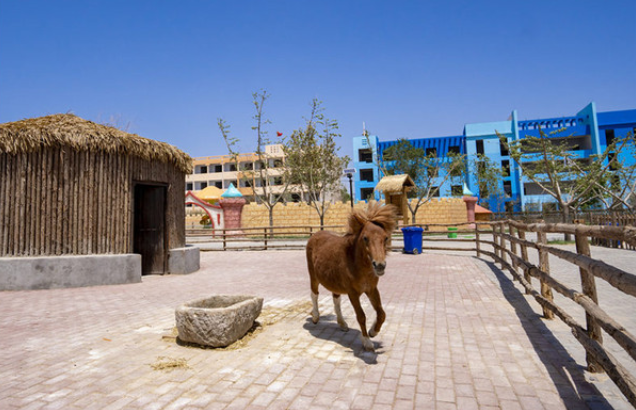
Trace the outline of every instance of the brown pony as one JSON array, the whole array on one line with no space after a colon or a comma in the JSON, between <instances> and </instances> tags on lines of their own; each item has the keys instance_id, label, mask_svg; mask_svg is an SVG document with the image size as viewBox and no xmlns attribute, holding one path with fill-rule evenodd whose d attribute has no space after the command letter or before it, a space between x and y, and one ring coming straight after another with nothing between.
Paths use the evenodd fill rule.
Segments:
<instances>
[{"instance_id":1,"label":"brown pony","mask_svg":"<svg viewBox=\"0 0 636 410\"><path fill-rule=\"evenodd\" d=\"M319 319L318 300L318 289L319 283L333 294L334 307L337 317L337 322L344 331L349 329L342 315L339 295L347 294L355 311L361 330L362 343L365 350L374 352L374 346L369 338L378 334L386 316L381 304L380 294L377 288L378 281L385 271L387 254L390 249L390 239L396 223L396 208L392 205L382 206L378 203L368 204L366 212L356 210L349 217L349 231L343 236L327 231L321 231L313 235L307 243L306 252L311 288L311 296L313 304L312 317L313 322L317 323ZM376 312L376 321L367 334L366 317L360 303L360 297L362 293L366 294Z\"/></svg>"}]
</instances>

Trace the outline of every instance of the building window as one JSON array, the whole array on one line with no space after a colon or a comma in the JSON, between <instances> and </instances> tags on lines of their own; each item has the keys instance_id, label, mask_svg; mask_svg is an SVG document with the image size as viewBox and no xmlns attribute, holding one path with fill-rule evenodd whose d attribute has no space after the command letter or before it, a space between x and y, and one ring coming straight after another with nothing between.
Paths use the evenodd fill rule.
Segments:
<instances>
[{"instance_id":1,"label":"building window","mask_svg":"<svg viewBox=\"0 0 636 410\"><path fill-rule=\"evenodd\" d=\"M613 171L620 169L620 165L616 159L616 154L615 152L611 152L608 154L609 168L612 172Z\"/></svg>"},{"instance_id":2,"label":"building window","mask_svg":"<svg viewBox=\"0 0 636 410\"><path fill-rule=\"evenodd\" d=\"M360 172L360 180L363 181L370 182L374 182L374 180L373 169L361 169Z\"/></svg>"},{"instance_id":3,"label":"building window","mask_svg":"<svg viewBox=\"0 0 636 410\"><path fill-rule=\"evenodd\" d=\"M373 159L372 150L368 149L363 149L359 150L359 162L364 162L371 163Z\"/></svg>"},{"instance_id":4,"label":"building window","mask_svg":"<svg viewBox=\"0 0 636 410\"><path fill-rule=\"evenodd\" d=\"M451 195L454 196L462 196L463 191L463 187L460 185L455 185L451 186Z\"/></svg>"},{"instance_id":5,"label":"building window","mask_svg":"<svg viewBox=\"0 0 636 410\"><path fill-rule=\"evenodd\" d=\"M190 191L193 190L193 183L186 183L186 190Z\"/></svg>"},{"instance_id":6,"label":"building window","mask_svg":"<svg viewBox=\"0 0 636 410\"><path fill-rule=\"evenodd\" d=\"M605 130L606 145L608 146L611 145L615 137L615 131L612 129L609 129Z\"/></svg>"},{"instance_id":7,"label":"building window","mask_svg":"<svg viewBox=\"0 0 636 410\"><path fill-rule=\"evenodd\" d=\"M204 166L199 166L196 173L202 174L206 174L208 171L208 170L207 166L203 165Z\"/></svg>"},{"instance_id":8,"label":"building window","mask_svg":"<svg viewBox=\"0 0 636 410\"><path fill-rule=\"evenodd\" d=\"M207 186L207 182L200 182L199 189L200 190L205 189Z\"/></svg>"},{"instance_id":9,"label":"building window","mask_svg":"<svg viewBox=\"0 0 636 410\"><path fill-rule=\"evenodd\" d=\"M435 186L431 188L431 197L437 198L440 197L440 191L438 186Z\"/></svg>"},{"instance_id":10,"label":"building window","mask_svg":"<svg viewBox=\"0 0 636 410\"><path fill-rule=\"evenodd\" d=\"M222 181L216 181L215 183L214 181L214 186L221 189L223 188L223 184Z\"/></svg>"},{"instance_id":11,"label":"building window","mask_svg":"<svg viewBox=\"0 0 636 410\"><path fill-rule=\"evenodd\" d=\"M501 164L502 166L502 176L505 177L510 176L510 161L508 160L503 160Z\"/></svg>"},{"instance_id":12,"label":"building window","mask_svg":"<svg viewBox=\"0 0 636 410\"><path fill-rule=\"evenodd\" d=\"M511 182L509 181L504 181L503 185L504 187L504 191L506 198L510 198L512 197L512 193Z\"/></svg>"},{"instance_id":13,"label":"building window","mask_svg":"<svg viewBox=\"0 0 636 410\"><path fill-rule=\"evenodd\" d=\"M500 141L500 151L502 156L508 156L509 154L509 152L507 144L507 139L504 143L504 141Z\"/></svg>"},{"instance_id":14,"label":"building window","mask_svg":"<svg viewBox=\"0 0 636 410\"><path fill-rule=\"evenodd\" d=\"M373 199L374 195L374 189L372 188L362 188L361 191L362 200L364 200Z\"/></svg>"},{"instance_id":15,"label":"building window","mask_svg":"<svg viewBox=\"0 0 636 410\"><path fill-rule=\"evenodd\" d=\"M426 149L426 156L437 157L437 149L435 147L431 147Z\"/></svg>"},{"instance_id":16,"label":"building window","mask_svg":"<svg viewBox=\"0 0 636 410\"><path fill-rule=\"evenodd\" d=\"M450 155L451 153L455 154L460 154L460 147L458 146L450 146L448 151Z\"/></svg>"},{"instance_id":17,"label":"building window","mask_svg":"<svg viewBox=\"0 0 636 410\"><path fill-rule=\"evenodd\" d=\"M476 143L476 150L477 154L479 154L483 155L484 153L484 141L482 140L477 140Z\"/></svg>"}]
</instances>

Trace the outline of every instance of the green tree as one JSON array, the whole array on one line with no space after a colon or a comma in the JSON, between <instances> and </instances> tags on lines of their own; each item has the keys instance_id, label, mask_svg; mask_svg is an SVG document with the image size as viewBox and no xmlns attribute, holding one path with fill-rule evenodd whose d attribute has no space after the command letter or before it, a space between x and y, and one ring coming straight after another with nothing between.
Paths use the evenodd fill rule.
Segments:
<instances>
[{"instance_id":1,"label":"green tree","mask_svg":"<svg viewBox=\"0 0 636 410\"><path fill-rule=\"evenodd\" d=\"M504 172L509 172L509 170L503 170L500 165L483 154L477 154L477 156L469 161L470 165L470 169L474 174L477 184L479 198L484 200L496 197L498 206L505 200L505 194L501 187L501 182L504 176ZM488 204L483 201L484 206Z\"/></svg>"},{"instance_id":2,"label":"green tree","mask_svg":"<svg viewBox=\"0 0 636 410\"><path fill-rule=\"evenodd\" d=\"M599 166L599 162L604 158L607 158L608 171L594 181L594 187L589 202L595 203L601 203L606 209L615 210L624 209L632 214L636 214L636 162L632 161L626 161L626 157L636 158L636 143L633 132L629 132L624 138L617 138L608 145L606 152L597 158L593 158L597 161L596 166Z\"/></svg>"},{"instance_id":3,"label":"green tree","mask_svg":"<svg viewBox=\"0 0 636 410\"><path fill-rule=\"evenodd\" d=\"M599 199L598 193L604 191L601 181L608 181L615 160L610 159L610 153L616 154L621 150L615 141L602 153L587 159L577 157L571 136L561 136L564 129L560 129L546 133L539 127L539 136L529 136L509 143L505 137L497 133L503 145L507 145L511 156L521 171L523 176L529 179L533 183L538 194L548 195L554 198L564 223L569 223L571 219L570 215L583 205L594 199ZM565 240L571 240L570 235L566 235Z\"/></svg>"},{"instance_id":4,"label":"green tree","mask_svg":"<svg viewBox=\"0 0 636 410\"><path fill-rule=\"evenodd\" d=\"M350 159L346 156L340 157L338 154L339 148L336 143L336 139L341 136L337 133L338 125L337 121L328 119L324 115L320 100L314 99L312 103L310 115L306 122L305 127L294 131L284 144L286 180L293 182L294 186L293 190L298 190L307 201L316 211L319 217L321 227L324 227L324 217L331 204L330 196L339 192L342 187L340 180L344 168Z\"/></svg>"},{"instance_id":5,"label":"green tree","mask_svg":"<svg viewBox=\"0 0 636 410\"><path fill-rule=\"evenodd\" d=\"M384 150L380 168L384 174L389 175L408 174L415 183L415 187L408 193L408 197L413 200L407 202L412 222L416 223L416 215L420 207L428 202L435 196L439 194L439 188L448 181L463 182L463 172L466 167L466 158L465 154L450 153L444 158L438 158L436 153L431 151L427 154L423 149L414 147L408 139L399 139L396 144Z\"/></svg>"}]
</instances>

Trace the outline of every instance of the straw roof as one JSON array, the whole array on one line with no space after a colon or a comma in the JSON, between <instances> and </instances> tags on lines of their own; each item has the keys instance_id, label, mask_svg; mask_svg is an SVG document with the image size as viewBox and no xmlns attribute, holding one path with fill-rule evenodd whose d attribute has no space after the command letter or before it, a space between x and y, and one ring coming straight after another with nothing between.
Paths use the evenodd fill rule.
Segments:
<instances>
[{"instance_id":1,"label":"straw roof","mask_svg":"<svg viewBox=\"0 0 636 410\"><path fill-rule=\"evenodd\" d=\"M383 177L378 183L374 189L378 191L382 191L386 193L395 192L402 192L403 187L414 187L415 185L411 177L407 174L401 174L399 175L392 175Z\"/></svg>"},{"instance_id":2,"label":"straw roof","mask_svg":"<svg viewBox=\"0 0 636 410\"><path fill-rule=\"evenodd\" d=\"M192 172L192 161L189 155L169 144L144 138L134 134L127 133L116 128L91 122L71 114L56 114L47 116L0 124L0 153L18 154L36 152L44 148L59 147L68 147L79 152L83 151L94 152L102 151L112 154L130 155L149 161L158 161L173 165L179 170L188 174Z\"/></svg>"}]
</instances>

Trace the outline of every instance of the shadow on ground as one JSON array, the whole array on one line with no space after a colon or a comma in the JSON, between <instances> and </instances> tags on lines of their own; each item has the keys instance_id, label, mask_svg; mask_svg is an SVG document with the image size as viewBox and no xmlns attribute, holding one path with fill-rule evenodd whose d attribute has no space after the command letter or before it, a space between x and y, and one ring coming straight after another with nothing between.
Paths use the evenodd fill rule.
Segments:
<instances>
[{"instance_id":1,"label":"shadow on ground","mask_svg":"<svg viewBox=\"0 0 636 410\"><path fill-rule=\"evenodd\" d=\"M368 352L364 350L360 338L361 331L351 328L347 331L343 331L336 322L336 315L321 316L318 323L314 324L311 318L307 318L303 327L313 336L325 340L337 343L346 348L356 357L368 364L377 364L377 356L383 354L381 342L373 340L375 352Z\"/></svg>"},{"instance_id":2,"label":"shadow on ground","mask_svg":"<svg viewBox=\"0 0 636 410\"><path fill-rule=\"evenodd\" d=\"M613 407L603 396L594 385L587 381L585 375L586 368L577 363L545 324L543 318L534 311L520 289L515 286L511 278L504 274L494 263L480 260L485 263L492 272L493 276L497 279L505 297L514 309L522 325L538 356L546 368L561 398L568 409L612 409Z\"/></svg>"}]
</instances>

